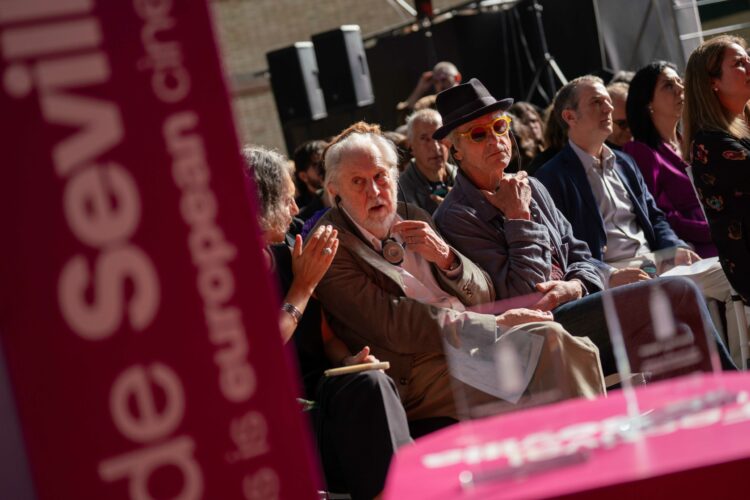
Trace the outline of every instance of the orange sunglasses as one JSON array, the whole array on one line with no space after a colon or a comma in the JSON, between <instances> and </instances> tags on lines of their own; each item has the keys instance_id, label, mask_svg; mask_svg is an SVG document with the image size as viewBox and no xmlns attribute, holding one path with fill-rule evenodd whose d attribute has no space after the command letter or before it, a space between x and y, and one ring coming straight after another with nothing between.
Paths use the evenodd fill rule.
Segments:
<instances>
[{"instance_id":1,"label":"orange sunglasses","mask_svg":"<svg viewBox=\"0 0 750 500\"><path fill-rule=\"evenodd\" d=\"M511 119L508 115L503 115L492 121L491 123L484 125L472 127L469 131L457 134L460 136L468 136L474 143L481 143L487 138L490 132L494 133L498 137L508 134L510 129Z\"/></svg>"}]
</instances>

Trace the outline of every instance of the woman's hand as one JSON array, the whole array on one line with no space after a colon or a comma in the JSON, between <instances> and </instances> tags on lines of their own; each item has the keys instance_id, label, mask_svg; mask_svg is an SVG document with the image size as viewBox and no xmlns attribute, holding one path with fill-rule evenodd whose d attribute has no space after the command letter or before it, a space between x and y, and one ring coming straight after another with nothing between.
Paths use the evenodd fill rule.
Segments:
<instances>
[{"instance_id":1,"label":"woman's hand","mask_svg":"<svg viewBox=\"0 0 750 500\"><path fill-rule=\"evenodd\" d=\"M329 225L319 227L303 247L302 237L297 234L292 255L292 268L294 276L294 284L311 296L315 288L330 266L337 251L339 241L337 237L337 231Z\"/></svg>"}]
</instances>

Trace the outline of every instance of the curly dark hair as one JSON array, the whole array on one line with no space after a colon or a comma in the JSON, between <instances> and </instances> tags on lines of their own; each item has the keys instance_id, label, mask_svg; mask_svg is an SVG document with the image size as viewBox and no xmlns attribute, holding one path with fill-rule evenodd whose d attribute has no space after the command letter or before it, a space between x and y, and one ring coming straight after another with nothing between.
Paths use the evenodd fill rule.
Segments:
<instances>
[{"instance_id":1,"label":"curly dark hair","mask_svg":"<svg viewBox=\"0 0 750 500\"><path fill-rule=\"evenodd\" d=\"M290 175L292 171L285 157L276 151L258 146L247 146L242 149L242 155L245 164L243 169L246 176L254 182L259 205L258 217L260 226L264 230L274 230L282 233L287 231L286 224L287 220L282 212L284 205L284 185L286 176Z\"/></svg>"}]
</instances>

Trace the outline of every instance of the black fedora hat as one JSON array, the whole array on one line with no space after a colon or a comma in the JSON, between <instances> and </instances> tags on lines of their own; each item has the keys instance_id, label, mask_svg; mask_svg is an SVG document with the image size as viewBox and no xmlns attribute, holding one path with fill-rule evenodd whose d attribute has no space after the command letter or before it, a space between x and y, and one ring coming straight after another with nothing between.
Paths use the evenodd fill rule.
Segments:
<instances>
[{"instance_id":1,"label":"black fedora hat","mask_svg":"<svg viewBox=\"0 0 750 500\"><path fill-rule=\"evenodd\" d=\"M437 95L436 102L437 108L443 119L443 125L434 132L433 136L434 140L441 140L453 130L461 125L479 117L497 110L508 110L513 103L513 98L496 100L479 80L473 78L466 83L455 86L445 90Z\"/></svg>"}]
</instances>

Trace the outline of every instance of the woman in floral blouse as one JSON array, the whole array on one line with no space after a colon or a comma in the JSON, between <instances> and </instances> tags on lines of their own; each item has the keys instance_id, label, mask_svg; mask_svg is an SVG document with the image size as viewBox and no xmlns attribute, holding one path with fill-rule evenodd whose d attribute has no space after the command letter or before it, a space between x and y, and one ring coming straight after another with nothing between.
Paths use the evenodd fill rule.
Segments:
<instances>
[{"instance_id":1,"label":"woman in floral blouse","mask_svg":"<svg viewBox=\"0 0 750 500\"><path fill-rule=\"evenodd\" d=\"M750 58L747 53L745 39L724 35L706 41L693 52L688 61L685 76L686 97L683 120L683 153L690 158L699 199L704 207L714 242L717 246L722 266L732 286L742 297L746 305L750 302L750 107Z\"/></svg>"}]
</instances>

